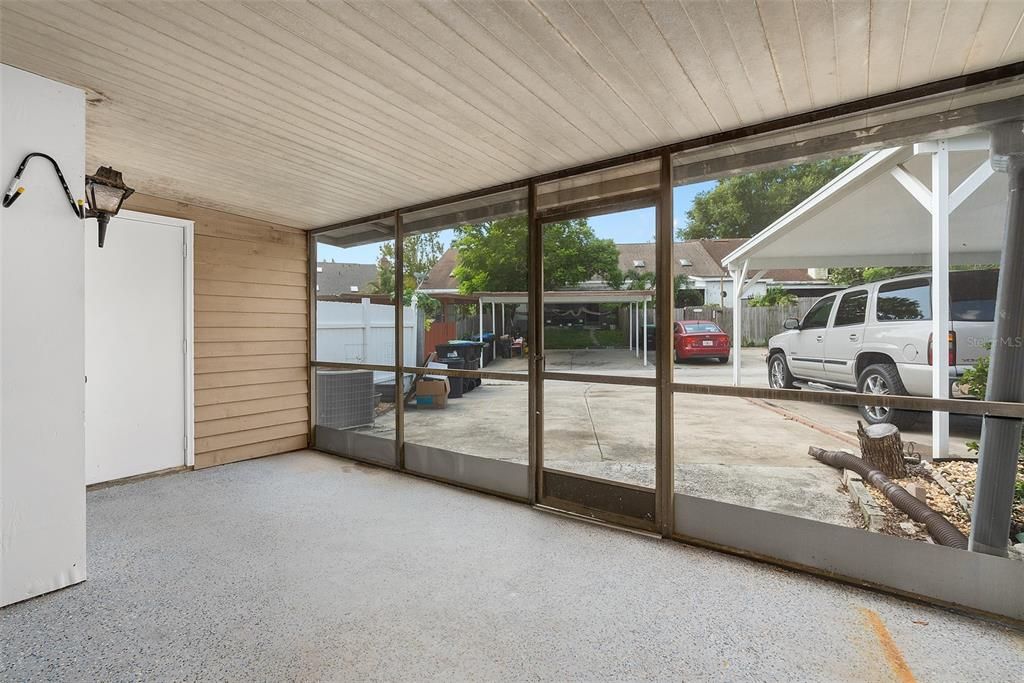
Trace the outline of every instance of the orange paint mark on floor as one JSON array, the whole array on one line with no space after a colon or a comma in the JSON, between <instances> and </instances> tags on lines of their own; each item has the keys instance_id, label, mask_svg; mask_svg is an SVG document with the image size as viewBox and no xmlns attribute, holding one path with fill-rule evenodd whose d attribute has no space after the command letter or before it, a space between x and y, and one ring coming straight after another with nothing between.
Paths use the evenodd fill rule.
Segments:
<instances>
[{"instance_id":1,"label":"orange paint mark on floor","mask_svg":"<svg viewBox=\"0 0 1024 683\"><path fill-rule=\"evenodd\" d=\"M866 608L861 608L861 612L868 626L874 633L882 649L885 658L897 681L901 683L916 683L916 680L906 661L880 616L873 610Z\"/></svg>"}]
</instances>

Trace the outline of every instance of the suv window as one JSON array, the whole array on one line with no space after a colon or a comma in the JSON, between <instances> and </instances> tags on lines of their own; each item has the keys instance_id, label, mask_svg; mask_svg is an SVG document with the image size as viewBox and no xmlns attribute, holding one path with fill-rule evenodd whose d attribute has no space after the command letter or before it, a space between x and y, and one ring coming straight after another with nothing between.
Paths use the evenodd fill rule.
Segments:
<instances>
[{"instance_id":1,"label":"suv window","mask_svg":"<svg viewBox=\"0 0 1024 683\"><path fill-rule=\"evenodd\" d=\"M930 280L923 278L921 279L900 281L881 285L878 290L876 317L878 321L896 321L931 320Z\"/></svg>"},{"instance_id":2,"label":"suv window","mask_svg":"<svg viewBox=\"0 0 1024 683\"><path fill-rule=\"evenodd\" d=\"M991 270L975 271L955 271L950 273L951 321L967 321L990 322L994 321L999 270Z\"/></svg>"},{"instance_id":3,"label":"suv window","mask_svg":"<svg viewBox=\"0 0 1024 683\"><path fill-rule=\"evenodd\" d=\"M867 290L860 290L852 292L846 293L841 299L838 306L833 327L838 327L865 323L868 295Z\"/></svg>"},{"instance_id":4,"label":"suv window","mask_svg":"<svg viewBox=\"0 0 1024 683\"><path fill-rule=\"evenodd\" d=\"M801 325L801 329L812 329L823 328L827 325L832 306L835 301L836 296L829 296L816 303L806 314Z\"/></svg>"}]
</instances>

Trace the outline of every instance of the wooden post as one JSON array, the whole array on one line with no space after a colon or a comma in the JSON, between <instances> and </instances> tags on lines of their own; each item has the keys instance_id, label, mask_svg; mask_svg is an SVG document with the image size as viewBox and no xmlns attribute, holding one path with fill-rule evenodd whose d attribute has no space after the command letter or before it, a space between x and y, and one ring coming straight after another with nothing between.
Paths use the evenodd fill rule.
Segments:
<instances>
[{"instance_id":1,"label":"wooden post","mask_svg":"<svg viewBox=\"0 0 1024 683\"><path fill-rule=\"evenodd\" d=\"M859 420L857 433L863 460L887 476L894 479L903 478L908 474L903 455L903 446L899 431L893 424L876 424L865 427Z\"/></svg>"}]
</instances>

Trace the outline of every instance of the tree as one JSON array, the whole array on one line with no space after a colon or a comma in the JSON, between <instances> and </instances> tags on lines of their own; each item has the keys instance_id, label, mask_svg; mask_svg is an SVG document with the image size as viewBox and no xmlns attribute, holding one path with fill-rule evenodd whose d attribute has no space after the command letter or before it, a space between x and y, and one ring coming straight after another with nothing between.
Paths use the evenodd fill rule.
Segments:
<instances>
[{"instance_id":1,"label":"tree","mask_svg":"<svg viewBox=\"0 0 1024 683\"><path fill-rule=\"evenodd\" d=\"M862 268L830 268L828 274L829 281L835 284L847 287L921 272L921 267L866 267Z\"/></svg>"},{"instance_id":2,"label":"tree","mask_svg":"<svg viewBox=\"0 0 1024 683\"><path fill-rule=\"evenodd\" d=\"M763 295L751 298L748 302L749 307L761 307L788 306L797 303L797 298L794 294L787 292L782 287L768 287Z\"/></svg>"},{"instance_id":3,"label":"tree","mask_svg":"<svg viewBox=\"0 0 1024 683\"><path fill-rule=\"evenodd\" d=\"M676 274L673 280L674 298L674 308L683 308L689 306L699 306L703 304L704 299L704 295L703 291L695 289L693 285L693 280L688 276L684 274Z\"/></svg>"},{"instance_id":4,"label":"tree","mask_svg":"<svg viewBox=\"0 0 1024 683\"><path fill-rule=\"evenodd\" d=\"M443 254L445 249L436 232L406 236L403 241L403 298L406 305L410 304L420 281L427 275ZM377 280L369 285L369 290L374 293L394 295L396 288L394 268L395 258L395 246L393 240L380 244L377 265Z\"/></svg>"},{"instance_id":5,"label":"tree","mask_svg":"<svg viewBox=\"0 0 1024 683\"><path fill-rule=\"evenodd\" d=\"M676 232L678 239L735 238L755 235L804 200L855 162L859 156L844 156L833 159L754 172L728 178L719 182L714 189L697 194L687 214L687 223Z\"/></svg>"},{"instance_id":6,"label":"tree","mask_svg":"<svg viewBox=\"0 0 1024 683\"><path fill-rule=\"evenodd\" d=\"M467 294L482 291L526 291L528 287L528 233L526 216L517 216L474 224L462 225L456 229L456 238L452 245L458 249L458 263L452 272L459 283L460 292ZM543 237L544 257L544 288L549 289L573 287L594 276L606 278L618 271L618 250L612 240L598 238L584 218L545 224Z\"/></svg>"}]
</instances>

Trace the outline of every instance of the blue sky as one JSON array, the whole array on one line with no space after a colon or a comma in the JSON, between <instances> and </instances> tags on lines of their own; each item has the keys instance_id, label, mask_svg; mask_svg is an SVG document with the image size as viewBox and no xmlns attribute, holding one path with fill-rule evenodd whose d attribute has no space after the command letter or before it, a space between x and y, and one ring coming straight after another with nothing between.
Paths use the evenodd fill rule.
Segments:
<instances>
[{"instance_id":1,"label":"blue sky","mask_svg":"<svg viewBox=\"0 0 1024 683\"><path fill-rule=\"evenodd\" d=\"M600 238L609 238L618 243L654 242L655 228L655 212L653 208L621 212L592 218L588 221ZM379 251L379 244L365 245L343 249L320 243L318 247L318 259L349 263L376 263ZM677 227L685 224L686 213L690 208L697 193L712 189L718 181L708 181L674 188L674 222ZM446 248L454 238L454 231L446 230L439 233L442 242Z\"/></svg>"}]
</instances>

